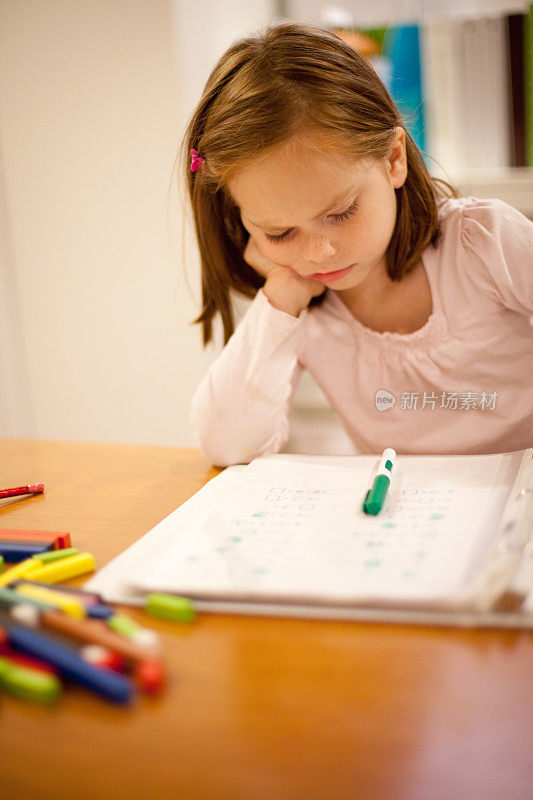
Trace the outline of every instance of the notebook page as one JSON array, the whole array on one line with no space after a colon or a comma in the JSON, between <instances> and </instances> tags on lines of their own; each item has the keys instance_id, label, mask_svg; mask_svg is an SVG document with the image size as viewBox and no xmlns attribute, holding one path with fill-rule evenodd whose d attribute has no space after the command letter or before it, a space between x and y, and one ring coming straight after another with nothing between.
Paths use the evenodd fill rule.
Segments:
<instances>
[{"instance_id":1,"label":"notebook page","mask_svg":"<svg viewBox=\"0 0 533 800\"><path fill-rule=\"evenodd\" d=\"M215 500L184 527L160 554L145 563L142 571L129 577L139 589L178 592L194 597L323 603L392 603L454 605L479 558L496 533L501 513L517 472L521 453L480 456L398 457L393 484L383 510L377 517L369 517L360 510L379 459L373 456L328 458L278 455L255 459Z\"/></svg>"},{"instance_id":2,"label":"notebook page","mask_svg":"<svg viewBox=\"0 0 533 800\"><path fill-rule=\"evenodd\" d=\"M167 552L170 544L182 527L187 525L190 519L197 517L199 512L208 507L211 500L231 482L246 466L238 465L225 470L207 482L202 488L145 534L95 573L84 585L84 589L101 594L105 601L144 606L143 594L130 585L130 575L140 568L144 568L148 561L159 558L159 553L163 554Z\"/></svg>"}]
</instances>

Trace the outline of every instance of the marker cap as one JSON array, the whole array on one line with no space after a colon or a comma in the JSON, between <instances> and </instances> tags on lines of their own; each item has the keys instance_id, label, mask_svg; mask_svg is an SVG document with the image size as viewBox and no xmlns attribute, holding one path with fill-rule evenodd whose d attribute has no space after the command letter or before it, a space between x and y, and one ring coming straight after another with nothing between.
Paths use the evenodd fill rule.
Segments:
<instances>
[{"instance_id":1,"label":"marker cap","mask_svg":"<svg viewBox=\"0 0 533 800\"><path fill-rule=\"evenodd\" d=\"M186 598L159 593L152 593L147 596L146 601L146 611L153 615L181 622L189 622L195 617L195 612L193 604Z\"/></svg>"}]
</instances>

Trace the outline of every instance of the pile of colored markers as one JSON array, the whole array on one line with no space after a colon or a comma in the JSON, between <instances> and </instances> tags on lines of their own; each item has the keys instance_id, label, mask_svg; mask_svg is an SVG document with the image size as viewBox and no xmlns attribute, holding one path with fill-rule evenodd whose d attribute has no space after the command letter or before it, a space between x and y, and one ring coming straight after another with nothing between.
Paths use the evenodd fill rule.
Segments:
<instances>
[{"instance_id":1,"label":"pile of colored markers","mask_svg":"<svg viewBox=\"0 0 533 800\"><path fill-rule=\"evenodd\" d=\"M55 701L62 691L62 680L74 682L111 701L124 704L131 701L137 690L149 694L156 694L165 683L165 670L158 634L152 630L141 626L132 618L119 614L98 595L75 588L58 585L57 583L95 570L94 557L89 553L80 553L72 547L69 534L39 531L0 530L0 689L27 699L48 703ZM147 596L145 609L153 614L183 622L189 622L195 615L191 603L184 598L158 594ZM4 559L15 564L4 572Z\"/></svg>"}]
</instances>

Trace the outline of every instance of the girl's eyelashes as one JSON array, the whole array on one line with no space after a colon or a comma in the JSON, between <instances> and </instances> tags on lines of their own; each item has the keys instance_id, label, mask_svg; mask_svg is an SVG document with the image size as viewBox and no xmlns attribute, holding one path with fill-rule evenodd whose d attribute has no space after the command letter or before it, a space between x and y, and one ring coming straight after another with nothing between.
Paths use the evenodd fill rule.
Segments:
<instances>
[{"instance_id":1,"label":"girl's eyelashes","mask_svg":"<svg viewBox=\"0 0 533 800\"><path fill-rule=\"evenodd\" d=\"M358 204L356 199L350 207L343 212L331 215L331 217L337 221L341 221L347 219L352 216L356 209Z\"/></svg>"},{"instance_id":2,"label":"girl's eyelashes","mask_svg":"<svg viewBox=\"0 0 533 800\"><path fill-rule=\"evenodd\" d=\"M340 222L346 220L354 214L358 206L357 199L350 206L350 207L344 211L336 214L329 215L329 218L334 220L336 222ZM280 234L273 234L263 233L268 240L275 242L280 242L287 238L291 233L293 229L289 229Z\"/></svg>"},{"instance_id":3,"label":"girl's eyelashes","mask_svg":"<svg viewBox=\"0 0 533 800\"><path fill-rule=\"evenodd\" d=\"M290 229L282 233L274 235L275 234L269 234L265 232L264 235L268 240L275 242L279 242L285 239L290 234L292 229Z\"/></svg>"}]
</instances>

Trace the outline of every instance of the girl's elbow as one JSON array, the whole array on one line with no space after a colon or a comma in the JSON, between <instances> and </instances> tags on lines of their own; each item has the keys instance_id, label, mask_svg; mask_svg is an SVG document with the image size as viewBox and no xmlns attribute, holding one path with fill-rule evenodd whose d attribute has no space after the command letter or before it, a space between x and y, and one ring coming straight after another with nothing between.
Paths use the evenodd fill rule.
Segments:
<instances>
[{"instance_id":1,"label":"girl's elbow","mask_svg":"<svg viewBox=\"0 0 533 800\"><path fill-rule=\"evenodd\" d=\"M198 445L208 460L215 466L220 468L240 464L248 464L256 457L268 455L278 452L288 439L288 424L286 419L278 420L274 428L269 425L270 430L261 430L261 426L242 428L240 424L229 424L225 421L211 419L208 425L206 416L194 414L194 409L190 417L190 425Z\"/></svg>"},{"instance_id":2,"label":"girl's elbow","mask_svg":"<svg viewBox=\"0 0 533 800\"><path fill-rule=\"evenodd\" d=\"M253 454L249 454L241 450L228 447L217 447L208 442L203 442L199 441L199 446L202 452L214 467L222 469L239 464L247 464L256 456Z\"/></svg>"},{"instance_id":3,"label":"girl's elbow","mask_svg":"<svg viewBox=\"0 0 533 800\"><path fill-rule=\"evenodd\" d=\"M255 456L244 447L240 446L238 442L221 439L220 434L220 429L207 427L204 425L197 425L194 416L191 416L190 425L197 443L200 449L207 459L217 468L222 468L238 464L248 464Z\"/></svg>"}]
</instances>

